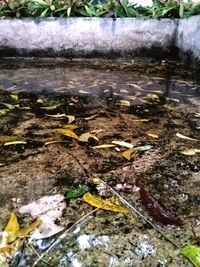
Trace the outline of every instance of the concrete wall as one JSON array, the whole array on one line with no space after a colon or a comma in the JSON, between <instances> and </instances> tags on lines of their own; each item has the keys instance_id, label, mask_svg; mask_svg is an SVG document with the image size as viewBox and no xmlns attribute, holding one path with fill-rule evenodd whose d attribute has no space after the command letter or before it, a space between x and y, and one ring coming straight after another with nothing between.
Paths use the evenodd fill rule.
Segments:
<instances>
[{"instance_id":1,"label":"concrete wall","mask_svg":"<svg viewBox=\"0 0 200 267\"><path fill-rule=\"evenodd\" d=\"M0 20L0 48L2 57L6 53L12 53L20 55L27 54L41 54L49 56L54 55L79 56L88 56L96 54L101 55L107 55L116 54L121 55L138 53L141 50L150 50L154 49L165 52L170 50L174 41L177 25L177 21L168 19L159 20L153 19L149 20L130 18L126 18L114 20L110 18L51 18L47 19L4 19Z\"/></svg>"},{"instance_id":2,"label":"concrete wall","mask_svg":"<svg viewBox=\"0 0 200 267\"><path fill-rule=\"evenodd\" d=\"M25 56L30 55L37 56L66 56L70 57L99 56L105 56L144 55L147 51L153 56L168 52L169 54L173 52L176 47L181 52L191 54L200 61L200 16L195 16L190 18L178 20L168 19L148 19L126 18L113 20L112 18L58 18L36 19L0 19L0 56Z\"/></svg>"}]
</instances>

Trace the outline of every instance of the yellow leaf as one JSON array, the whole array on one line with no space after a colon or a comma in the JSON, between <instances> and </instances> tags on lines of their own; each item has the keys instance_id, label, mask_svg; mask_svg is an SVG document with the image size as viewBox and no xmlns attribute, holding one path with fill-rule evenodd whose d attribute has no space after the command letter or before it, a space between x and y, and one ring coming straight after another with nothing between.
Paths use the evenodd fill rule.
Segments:
<instances>
[{"instance_id":1,"label":"yellow leaf","mask_svg":"<svg viewBox=\"0 0 200 267\"><path fill-rule=\"evenodd\" d=\"M179 133L176 133L176 136L182 139L190 140L195 141L199 141L197 139L191 138L186 136Z\"/></svg>"},{"instance_id":2,"label":"yellow leaf","mask_svg":"<svg viewBox=\"0 0 200 267\"><path fill-rule=\"evenodd\" d=\"M133 144L123 141L112 141L112 145L113 144L125 147L129 148L133 148Z\"/></svg>"},{"instance_id":3,"label":"yellow leaf","mask_svg":"<svg viewBox=\"0 0 200 267\"><path fill-rule=\"evenodd\" d=\"M121 205L121 204L118 197L115 195L114 194L111 198L111 202L114 204L119 205L117 206Z\"/></svg>"},{"instance_id":4,"label":"yellow leaf","mask_svg":"<svg viewBox=\"0 0 200 267\"><path fill-rule=\"evenodd\" d=\"M117 145L111 144L103 144L101 145L95 146L92 148L97 149L101 149L114 147Z\"/></svg>"},{"instance_id":5,"label":"yellow leaf","mask_svg":"<svg viewBox=\"0 0 200 267\"><path fill-rule=\"evenodd\" d=\"M138 122L148 122L150 120L146 119L134 119L131 121Z\"/></svg>"},{"instance_id":6,"label":"yellow leaf","mask_svg":"<svg viewBox=\"0 0 200 267\"><path fill-rule=\"evenodd\" d=\"M125 151L122 153L122 156L126 158L128 160L130 160L132 156L133 152L134 153L136 152L132 149L129 149Z\"/></svg>"},{"instance_id":7,"label":"yellow leaf","mask_svg":"<svg viewBox=\"0 0 200 267\"><path fill-rule=\"evenodd\" d=\"M0 248L0 255L4 257L10 257L14 255L17 250L21 247L22 247L23 243L24 243L24 239L18 239L13 243L11 244L13 245L8 245L4 247Z\"/></svg>"},{"instance_id":8,"label":"yellow leaf","mask_svg":"<svg viewBox=\"0 0 200 267\"><path fill-rule=\"evenodd\" d=\"M108 200L101 199L100 197L94 196L88 192L84 194L83 199L84 201L93 206L101 209L108 210L116 212L129 212L129 210L125 207L118 205L114 204Z\"/></svg>"},{"instance_id":9,"label":"yellow leaf","mask_svg":"<svg viewBox=\"0 0 200 267\"><path fill-rule=\"evenodd\" d=\"M186 155L195 155L196 153L200 153L200 149L185 149L187 150L183 150L181 153L181 154Z\"/></svg>"},{"instance_id":10,"label":"yellow leaf","mask_svg":"<svg viewBox=\"0 0 200 267\"><path fill-rule=\"evenodd\" d=\"M66 117L66 114L61 114L59 113L54 115L48 114L44 114L47 116L51 118L61 118Z\"/></svg>"},{"instance_id":11,"label":"yellow leaf","mask_svg":"<svg viewBox=\"0 0 200 267\"><path fill-rule=\"evenodd\" d=\"M130 101L124 100L119 100L119 103L118 101L117 105L130 106L131 106Z\"/></svg>"},{"instance_id":12,"label":"yellow leaf","mask_svg":"<svg viewBox=\"0 0 200 267\"><path fill-rule=\"evenodd\" d=\"M148 136L154 138L159 138L159 136L155 134L151 133L147 133Z\"/></svg>"},{"instance_id":13,"label":"yellow leaf","mask_svg":"<svg viewBox=\"0 0 200 267\"><path fill-rule=\"evenodd\" d=\"M86 133L84 133L79 136L78 140L81 142L88 142L89 140L89 138L95 139L96 141L100 141L99 140L95 135L88 132Z\"/></svg>"},{"instance_id":14,"label":"yellow leaf","mask_svg":"<svg viewBox=\"0 0 200 267\"><path fill-rule=\"evenodd\" d=\"M0 143L3 143L13 141L18 139L18 137L16 136L0 136Z\"/></svg>"},{"instance_id":15,"label":"yellow leaf","mask_svg":"<svg viewBox=\"0 0 200 267\"><path fill-rule=\"evenodd\" d=\"M21 228L18 233L18 237L23 238L27 237L30 233L36 229L41 223L42 222L41 220L37 220L28 226L24 228Z\"/></svg>"},{"instance_id":16,"label":"yellow leaf","mask_svg":"<svg viewBox=\"0 0 200 267\"><path fill-rule=\"evenodd\" d=\"M11 212L9 221L5 229L4 228L4 232L6 232L8 236L7 237L7 243L11 243L12 242L17 238L19 231L20 228L16 214L13 212Z\"/></svg>"},{"instance_id":17,"label":"yellow leaf","mask_svg":"<svg viewBox=\"0 0 200 267\"><path fill-rule=\"evenodd\" d=\"M10 141L12 142L8 142L4 143L4 146L15 145L23 144L27 144L27 142L25 141Z\"/></svg>"},{"instance_id":18,"label":"yellow leaf","mask_svg":"<svg viewBox=\"0 0 200 267\"><path fill-rule=\"evenodd\" d=\"M10 96L13 100L17 101L19 97L17 94L11 94Z\"/></svg>"},{"instance_id":19,"label":"yellow leaf","mask_svg":"<svg viewBox=\"0 0 200 267\"><path fill-rule=\"evenodd\" d=\"M45 145L53 144L58 143L68 143L69 141L55 140L51 140L53 141L49 141L45 142Z\"/></svg>"},{"instance_id":20,"label":"yellow leaf","mask_svg":"<svg viewBox=\"0 0 200 267\"><path fill-rule=\"evenodd\" d=\"M48 106L44 106L39 108L46 110L53 110L57 108L57 107L61 105L59 104L55 104L57 105Z\"/></svg>"},{"instance_id":21,"label":"yellow leaf","mask_svg":"<svg viewBox=\"0 0 200 267\"><path fill-rule=\"evenodd\" d=\"M73 115L66 115L66 116L68 119L68 123L70 123L74 121L75 120L75 116Z\"/></svg>"},{"instance_id":22,"label":"yellow leaf","mask_svg":"<svg viewBox=\"0 0 200 267\"><path fill-rule=\"evenodd\" d=\"M73 130L79 128L79 126L74 124L66 124L68 125L64 125L63 128L66 129Z\"/></svg>"},{"instance_id":23,"label":"yellow leaf","mask_svg":"<svg viewBox=\"0 0 200 267\"><path fill-rule=\"evenodd\" d=\"M79 139L79 138L72 130L68 129L58 128L59 129L54 129L53 132L56 133L64 135L75 139Z\"/></svg>"}]
</instances>

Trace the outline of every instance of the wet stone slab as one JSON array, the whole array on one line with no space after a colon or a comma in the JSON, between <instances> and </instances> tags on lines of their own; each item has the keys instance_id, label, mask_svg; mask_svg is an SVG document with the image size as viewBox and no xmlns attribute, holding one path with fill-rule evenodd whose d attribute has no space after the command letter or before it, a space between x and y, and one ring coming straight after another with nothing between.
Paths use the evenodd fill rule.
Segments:
<instances>
[{"instance_id":1,"label":"wet stone slab","mask_svg":"<svg viewBox=\"0 0 200 267\"><path fill-rule=\"evenodd\" d=\"M57 193L63 193L75 186L87 184L92 194L100 194L90 182L90 178L98 176L111 186L150 220L170 238L180 245L191 244L199 245L199 209L200 199L199 190L200 170L199 153L187 156L181 152L190 149L199 148L200 111L199 98L199 76L175 62L113 61L97 61L85 62L45 62L33 62L29 64L23 61L11 65L4 61L0 63L0 144L0 179L1 183L0 202L0 228L4 228L11 211L40 197ZM44 257L45 262L40 261L37 266L48 266L48 262L54 266L80 266L85 267L124 266L150 266L183 267L190 266L173 245L166 240L150 225L131 212L125 214L102 210L97 210L84 221L73 227L62 241ZM135 183L139 179L154 195L180 218L184 223L181 227L164 226L152 220L139 199L139 194ZM31 266L38 259L33 247L40 255L59 235L48 240L38 241L31 246L27 244L12 260L11 266ZM94 209L80 198L69 200L60 222L68 229L82 217ZM79 126L74 131L78 136L86 132L96 132L99 142L92 139L87 143L81 143L74 139L55 133L53 129L65 127L69 121L68 117L54 118L50 116L58 114L74 115L76 120L71 123ZM121 155L127 148L120 146L107 149L93 149L95 145L110 143L115 140L125 141L136 146L152 145L150 150L134 154L130 161ZM26 144L4 146L5 142L16 140L24 140ZM178 133L197 140L189 140L178 137ZM48 141L65 141L65 143L44 144ZM105 192L106 198L113 195L109 192Z\"/></svg>"}]
</instances>

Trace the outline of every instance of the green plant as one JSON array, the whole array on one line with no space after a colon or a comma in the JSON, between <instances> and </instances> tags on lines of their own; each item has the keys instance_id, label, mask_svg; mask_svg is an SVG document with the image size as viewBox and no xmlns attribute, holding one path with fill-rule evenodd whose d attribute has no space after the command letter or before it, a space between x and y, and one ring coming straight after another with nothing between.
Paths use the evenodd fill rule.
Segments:
<instances>
[{"instance_id":1,"label":"green plant","mask_svg":"<svg viewBox=\"0 0 200 267\"><path fill-rule=\"evenodd\" d=\"M154 4L150 7L143 7L130 4L128 0L110 0L95 4L92 0L91 1L85 0L0 0L0 17L65 17L74 16L97 17L126 17L169 18L181 18L188 17L192 15L200 14L200 3L195 4L191 1L186 3L180 0L154 0Z\"/></svg>"}]
</instances>

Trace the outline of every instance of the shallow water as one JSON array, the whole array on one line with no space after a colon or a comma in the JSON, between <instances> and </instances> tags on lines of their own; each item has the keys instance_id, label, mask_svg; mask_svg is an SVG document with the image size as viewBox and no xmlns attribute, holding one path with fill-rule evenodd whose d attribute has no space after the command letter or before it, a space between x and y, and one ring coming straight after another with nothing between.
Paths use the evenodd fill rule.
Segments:
<instances>
[{"instance_id":1,"label":"shallow water","mask_svg":"<svg viewBox=\"0 0 200 267\"><path fill-rule=\"evenodd\" d=\"M113 60L82 60L70 61L57 59L40 61L26 60L0 61L0 176L2 189L0 193L1 212L0 227L4 228L11 211L42 196L63 193L73 187L82 184L87 184L93 194L101 194L111 198L111 192L98 191L89 182L90 178L97 176L114 188L130 203L149 219L170 238L180 246L187 244L200 244L200 228L199 210L200 198L200 173L199 154L185 155L187 149L200 149L199 139L200 121L200 75L176 62L155 62L138 59L134 61ZM165 239L154 229L135 214L131 212L124 214L98 210L81 223L75 226L55 248L43 258L46 262L40 261L37 266L48 266L48 262L53 266L99 267L110 266L190 266L188 262L169 241ZM184 223L182 227L165 226L153 220L141 203L135 183L136 179L141 181L157 198L174 212ZM38 258L33 248L40 254L51 244L52 239L34 242L31 246L27 244L11 261L10 266L31 266ZM80 198L69 200L60 223L68 228L93 209ZM69 117L53 118L55 114L75 115L74 123L79 127L74 131L78 136L86 132L95 132L100 141L90 139L88 143L81 143L69 137L54 133L54 129L64 127L69 121ZM122 146L106 149L93 149L95 145L110 143L115 140L125 141L139 147L150 144L151 149L136 153L129 161L121 154L127 149ZM5 145L9 141L18 141L26 143ZM195 140L182 139L181 134ZM51 141L63 141L58 143L46 144ZM21 219L22 222L31 219L27 217Z\"/></svg>"}]
</instances>

